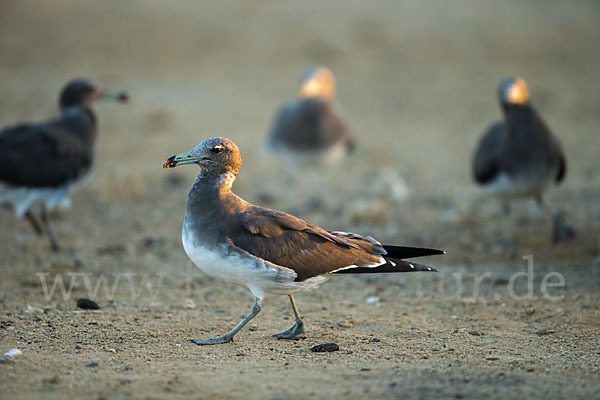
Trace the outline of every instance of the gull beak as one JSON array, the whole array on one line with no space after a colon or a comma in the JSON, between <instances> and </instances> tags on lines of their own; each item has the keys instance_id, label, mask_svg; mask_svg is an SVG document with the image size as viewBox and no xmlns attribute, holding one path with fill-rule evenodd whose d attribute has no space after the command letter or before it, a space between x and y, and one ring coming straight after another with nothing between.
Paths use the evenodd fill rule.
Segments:
<instances>
[{"instance_id":1,"label":"gull beak","mask_svg":"<svg viewBox=\"0 0 600 400\"><path fill-rule=\"evenodd\" d=\"M199 162L200 158L192 155L190 151L186 153L183 153L175 155L167 159L163 165L163 169L173 168L180 165L193 164Z\"/></svg>"},{"instance_id":2,"label":"gull beak","mask_svg":"<svg viewBox=\"0 0 600 400\"><path fill-rule=\"evenodd\" d=\"M122 102L127 102L131 99L128 93L124 91L117 91L106 89L102 90L100 90L98 95L98 99L104 99L117 101Z\"/></svg>"}]
</instances>

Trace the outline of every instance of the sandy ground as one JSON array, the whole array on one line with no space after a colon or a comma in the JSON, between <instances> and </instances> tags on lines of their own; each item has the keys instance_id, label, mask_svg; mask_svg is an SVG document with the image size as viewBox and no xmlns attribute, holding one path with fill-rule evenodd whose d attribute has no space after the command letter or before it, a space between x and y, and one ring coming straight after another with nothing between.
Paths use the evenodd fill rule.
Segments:
<instances>
[{"instance_id":1,"label":"sandy ground","mask_svg":"<svg viewBox=\"0 0 600 400\"><path fill-rule=\"evenodd\" d=\"M62 0L27 2L3 0L0 5L0 120L3 125L55 115L58 89L70 78L84 75L112 88L129 90L134 99L129 105L96 104L100 127L96 173L91 184L73 195L73 209L53 218L54 230L66 249L52 254L45 238L36 237L25 222L0 209L0 352L20 348L22 355L0 358L0 390L3 398L271 398L600 398L599 286L600 250L600 170L598 164L600 121L600 8L596 2L453 1L450 8L434 1L309 2L164 2L156 0L87 2ZM295 213L323 227L372 235L385 242L444 248L448 255L425 260L440 269L440 274L392 276L336 276L317 290L296 296L308 327L305 340L279 342L270 336L289 327L294 321L286 297L267 296L264 311L228 345L198 348L189 339L216 336L231 328L252 307L250 292L207 277L190 264L181 246L180 233L186 194L196 171L193 167L161 171L162 161L210 136L227 136L239 143L245 164L234 191L251 201ZM484 198L470 180L469 159L479 133L500 114L494 91L500 78L518 73L529 81L535 103L564 144L570 165L566 184L549 192L544 213L527 203L516 204L511 221L517 249L503 252L496 244L501 232L499 205ZM325 63L337 74L339 98L360 146L343 165L312 181L309 199L278 193L285 183L277 161L263 150L264 137L277 106L295 94L297 76L304 67ZM551 246L548 215L562 209L579 234L570 244ZM413 193L402 201L389 193L395 174L404 177ZM75 307L76 298L89 297L87 285L102 308L99 312L80 312ZM312 345L336 341L339 352L312 353ZM58 287L45 297L57 277L73 292L64 299ZM531 279L513 274L528 271L528 256L532 257Z\"/></svg>"}]
</instances>

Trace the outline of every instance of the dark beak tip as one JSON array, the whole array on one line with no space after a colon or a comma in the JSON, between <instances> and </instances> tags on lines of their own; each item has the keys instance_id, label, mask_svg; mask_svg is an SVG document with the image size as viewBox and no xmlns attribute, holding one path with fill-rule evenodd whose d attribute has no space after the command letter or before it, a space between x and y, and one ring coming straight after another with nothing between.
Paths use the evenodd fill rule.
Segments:
<instances>
[{"instance_id":1,"label":"dark beak tip","mask_svg":"<svg viewBox=\"0 0 600 400\"><path fill-rule=\"evenodd\" d=\"M173 168L177 165L175 159L176 156L172 156L165 161L163 165L163 169L166 169Z\"/></svg>"}]
</instances>

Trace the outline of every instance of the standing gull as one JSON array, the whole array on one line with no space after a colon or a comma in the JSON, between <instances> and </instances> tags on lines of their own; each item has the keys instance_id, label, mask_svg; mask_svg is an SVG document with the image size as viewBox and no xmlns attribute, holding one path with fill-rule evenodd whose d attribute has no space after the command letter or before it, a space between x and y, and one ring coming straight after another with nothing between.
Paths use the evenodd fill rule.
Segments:
<instances>
[{"instance_id":1,"label":"standing gull","mask_svg":"<svg viewBox=\"0 0 600 400\"><path fill-rule=\"evenodd\" d=\"M271 128L268 140L269 148L283 157L292 175L296 175L297 167L315 164L328 165L334 164L339 161L354 148L354 141L351 136L347 125L341 116L334 101L336 92L334 75L330 70L324 67L317 67L306 70L302 75L297 99L285 104L279 111Z\"/></svg>"},{"instance_id":2,"label":"standing gull","mask_svg":"<svg viewBox=\"0 0 600 400\"><path fill-rule=\"evenodd\" d=\"M211 138L203 141L191 151L170 157L164 164L162 168L171 168L186 164L197 164L201 169L188 195L182 233L183 247L192 261L207 274L220 279L247 287L254 295L254 304L251 311L240 323L224 336L206 340L193 340L195 344L204 345L230 342L239 330L260 312L264 293L271 293L289 296L296 321L290 329L274 336L281 339L295 339L304 333L304 325L293 297L294 293L316 287L323 282L333 273L373 273L431 271L436 269L420 264L407 262L402 259L430 255L443 254L442 250L382 245L371 237L343 232L327 231L286 213L252 205L231 192L231 188L238 174L242 164L239 150L235 143L225 138Z\"/></svg>"},{"instance_id":3,"label":"standing gull","mask_svg":"<svg viewBox=\"0 0 600 400\"><path fill-rule=\"evenodd\" d=\"M551 132L531 103L529 90L524 80L520 78L508 78L499 83L499 98L505 119L493 124L483 136L477 147L473 160L473 172L476 182L484 186L487 192L501 199L505 216L504 243L510 243L510 237L508 217L510 213L510 199L533 197L541 207L543 193L550 183L554 182L558 184L564 180L566 175L566 159L561 144ZM575 232L560 219L554 219L560 226L554 228L562 239L569 239Z\"/></svg>"},{"instance_id":4,"label":"standing gull","mask_svg":"<svg viewBox=\"0 0 600 400\"><path fill-rule=\"evenodd\" d=\"M17 217L26 217L38 234L46 233L50 241L53 250L59 250L59 245L48 223L48 213L58 206L65 206L69 204L68 191L70 187L84 179L92 167L94 156L94 147L97 134L97 122L91 107L93 100L104 98L125 101L129 98L126 93L102 90L86 79L74 79L67 83L60 94L59 103L61 115L55 118L35 124L21 124L6 128L0 132L0 205L10 205ZM41 221L33 214L32 205L41 204Z\"/></svg>"}]
</instances>

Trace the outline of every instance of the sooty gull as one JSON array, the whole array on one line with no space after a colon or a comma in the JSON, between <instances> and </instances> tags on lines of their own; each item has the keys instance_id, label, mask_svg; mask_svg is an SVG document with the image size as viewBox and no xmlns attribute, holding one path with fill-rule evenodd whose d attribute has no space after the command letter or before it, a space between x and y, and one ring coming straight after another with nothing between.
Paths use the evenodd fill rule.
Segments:
<instances>
[{"instance_id":1,"label":"sooty gull","mask_svg":"<svg viewBox=\"0 0 600 400\"><path fill-rule=\"evenodd\" d=\"M289 169L295 171L299 163L306 165L317 163L331 165L339 161L354 148L354 141L351 136L347 125L340 114L334 101L336 92L334 75L330 70L324 67L317 67L306 70L302 75L297 99L287 103L279 110L269 133L268 142L269 148L283 157Z\"/></svg>"},{"instance_id":2,"label":"sooty gull","mask_svg":"<svg viewBox=\"0 0 600 400\"><path fill-rule=\"evenodd\" d=\"M408 262L402 259L445 253L434 249L382 245L372 237L343 232L327 231L286 213L252 205L234 194L231 189L242 164L239 149L233 141L225 138L211 138L203 141L191 151L170 157L164 164L162 168L171 168L186 164L197 164L201 168L188 195L182 233L183 246L188 256L202 271L214 277L247 287L254 296L254 304L251 311L240 323L224 336L206 340L193 340L195 344L204 345L231 342L235 334L260 311L264 294L271 293L289 296L296 322L292 328L275 336L281 339L295 339L304 333L304 325L293 297L294 293L316 287L323 282L333 273L373 273L431 271L436 269L420 264Z\"/></svg>"},{"instance_id":3,"label":"sooty gull","mask_svg":"<svg viewBox=\"0 0 600 400\"><path fill-rule=\"evenodd\" d=\"M567 167L565 155L559 141L552 133L531 103L529 90L524 80L520 78L509 78L500 82L498 89L499 98L505 119L492 124L484 134L476 149L473 160L473 174L476 182L482 185L488 193L502 199L505 221L503 243L509 243L509 228L510 200L517 198L533 198L542 206L542 195L550 183L560 184L565 178ZM562 226L553 228L559 231L561 239L573 237L575 231L560 219L556 219Z\"/></svg>"},{"instance_id":4,"label":"sooty gull","mask_svg":"<svg viewBox=\"0 0 600 400\"><path fill-rule=\"evenodd\" d=\"M17 217L26 217L38 234L47 233L54 251L60 247L48 223L48 212L58 206L69 206L68 191L71 186L82 181L92 167L94 156L94 146L97 134L97 122L91 107L93 101L102 98L127 101L128 97L126 93L103 90L86 79L75 79L68 82L63 88L59 98L60 116L38 123L25 123L6 128L0 132L0 201L0 205L10 205ZM31 207L37 203L41 204L41 221L33 214Z\"/></svg>"}]
</instances>

